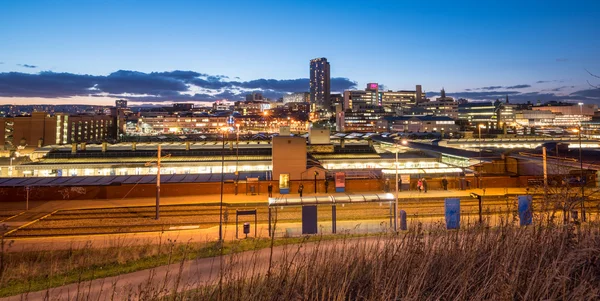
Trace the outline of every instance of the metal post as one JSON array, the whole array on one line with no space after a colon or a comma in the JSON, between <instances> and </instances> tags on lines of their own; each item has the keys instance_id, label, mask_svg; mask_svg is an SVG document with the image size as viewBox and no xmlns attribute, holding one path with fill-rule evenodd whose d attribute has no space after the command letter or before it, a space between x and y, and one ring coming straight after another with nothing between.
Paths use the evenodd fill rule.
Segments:
<instances>
[{"instance_id":1,"label":"metal post","mask_svg":"<svg viewBox=\"0 0 600 301\"><path fill-rule=\"evenodd\" d=\"M315 171L314 176L314 191L316 195L317 192L317 180L318 172Z\"/></svg>"},{"instance_id":2,"label":"metal post","mask_svg":"<svg viewBox=\"0 0 600 301\"><path fill-rule=\"evenodd\" d=\"M336 228L337 224L336 217L336 204L332 205L332 233L336 234L335 233L337 232Z\"/></svg>"},{"instance_id":3,"label":"metal post","mask_svg":"<svg viewBox=\"0 0 600 301\"><path fill-rule=\"evenodd\" d=\"M160 202L160 182L161 172L160 174L161 166L161 146L159 143L158 147L157 156L157 173L156 194L156 212L155 219L158 220L160 215L160 208L159 210Z\"/></svg>"},{"instance_id":4,"label":"metal post","mask_svg":"<svg viewBox=\"0 0 600 301\"><path fill-rule=\"evenodd\" d=\"M238 222L238 209L236 209L236 239L238 239L238 234L239 230L238 227L239 229Z\"/></svg>"},{"instance_id":5,"label":"metal post","mask_svg":"<svg viewBox=\"0 0 600 301\"><path fill-rule=\"evenodd\" d=\"M394 210L394 231L398 232L398 217L397 213L398 209L399 187L398 163L398 148L396 148L395 159L395 164L396 188Z\"/></svg>"},{"instance_id":6,"label":"metal post","mask_svg":"<svg viewBox=\"0 0 600 301\"><path fill-rule=\"evenodd\" d=\"M479 223L481 226L482 222L482 197L480 194L478 197L479 216Z\"/></svg>"},{"instance_id":7,"label":"metal post","mask_svg":"<svg viewBox=\"0 0 600 301\"><path fill-rule=\"evenodd\" d=\"M225 139L225 131L221 134L223 135L222 142L222 159L220 189L220 206L219 227L219 241L223 241L222 229L223 220L222 222L223 215L222 213L223 209L223 198L224 178L224 159Z\"/></svg>"},{"instance_id":8,"label":"metal post","mask_svg":"<svg viewBox=\"0 0 600 301\"><path fill-rule=\"evenodd\" d=\"M585 183L583 170L582 151L582 143L581 136L582 128L580 124L579 129L579 156L580 164L581 194L581 204L582 222L586 222L585 201L584 197L585 199L584 189Z\"/></svg>"},{"instance_id":9,"label":"metal post","mask_svg":"<svg viewBox=\"0 0 600 301\"><path fill-rule=\"evenodd\" d=\"M268 227L269 237L271 237L271 219L272 215L271 211L271 207L269 205L268 212Z\"/></svg>"},{"instance_id":10,"label":"metal post","mask_svg":"<svg viewBox=\"0 0 600 301\"><path fill-rule=\"evenodd\" d=\"M547 152L546 147L544 147L542 148L543 154L543 177L544 183L543 181L544 186L544 190L547 195L548 182L547 169Z\"/></svg>"},{"instance_id":11,"label":"metal post","mask_svg":"<svg viewBox=\"0 0 600 301\"><path fill-rule=\"evenodd\" d=\"M254 226L255 232L255 239L257 236L257 210L255 207L255 215L254 213L255 219L255 228Z\"/></svg>"},{"instance_id":12,"label":"metal post","mask_svg":"<svg viewBox=\"0 0 600 301\"><path fill-rule=\"evenodd\" d=\"M26 211L29 210L29 200L30 192L30 188L28 185L26 188Z\"/></svg>"}]
</instances>

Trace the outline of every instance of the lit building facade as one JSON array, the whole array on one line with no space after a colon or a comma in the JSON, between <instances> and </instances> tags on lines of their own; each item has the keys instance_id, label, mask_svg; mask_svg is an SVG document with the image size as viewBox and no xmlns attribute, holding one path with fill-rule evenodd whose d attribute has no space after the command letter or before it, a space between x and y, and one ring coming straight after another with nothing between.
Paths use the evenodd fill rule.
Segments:
<instances>
[{"instance_id":1,"label":"lit building facade","mask_svg":"<svg viewBox=\"0 0 600 301\"><path fill-rule=\"evenodd\" d=\"M103 141L110 138L115 138L114 117L109 115L70 115L62 113L51 115L44 112L33 112L30 116L8 117L0 118L0 138L0 144L5 149L12 149L25 146L36 147L48 145L55 145L68 144L78 142L96 142Z\"/></svg>"},{"instance_id":2,"label":"lit building facade","mask_svg":"<svg viewBox=\"0 0 600 301\"><path fill-rule=\"evenodd\" d=\"M496 110L496 106L491 102L469 102L471 103L458 104L458 119L467 120L471 125L491 123L495 124L497 120Z\"/></svg>"},{"instance_id":3,"label":"lit building facade","mask_svg":"<svg viewBox=\"0 0 600 301\"><path fill-rule=\"evenodd\" d=\"M459 127L452 118L445 116L388 116L380 119L377 123L377 132L405 132L409 133L430 132L443 132L450 133L459 131Z\"/></svg>"},{"instance_id":4,"label":"lit building facade","mask_svg":"<svg viewBox=\"0 0 600 301\"><path fill-rule=\"evenodd\" d=\"M453 119L458 119L458 103L453 101L443 100L438 100L434 101L428 101L417 103L417 107L423 108L427 113L425 114L430 115L441 116L445 116L449 117Z\"/></svg>"},{"instance_id":5,"label":"lit building facade","mask_svg":"<svg viewBox=\"0 0 600 301\"><path fill-rule=\"evenodd\" d=\"M310 93L306 92L301 92L297 93L294 93L286 95L283 96L283 104L292 103L303 103L301 102L309 103L310 101Z\"/></svg>"}]
</instances>

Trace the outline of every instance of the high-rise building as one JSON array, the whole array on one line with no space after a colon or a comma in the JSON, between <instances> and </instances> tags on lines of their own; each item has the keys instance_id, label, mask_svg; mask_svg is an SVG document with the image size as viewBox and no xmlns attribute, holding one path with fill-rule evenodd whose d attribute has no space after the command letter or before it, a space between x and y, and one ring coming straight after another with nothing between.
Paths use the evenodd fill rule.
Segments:
<instances>
[{"instance_id":1,"label":"high-rise building","mask_svg":"<svg viewBox=\"0 0 600 301\"><path fill-rule=\"evenodd\" d=\"M261 101L263 100L263 96L262 93L253 92L252 94L247 94L246 97L246 101Z\"/></svg>"},{"instance_id":2,"label":"high-rise building","mask_svg":"<svg viewBox=\"0 0 600 301\"><path fill-rule=\"evenodd\" d=\"M127 108L127 104L128 104L127 100L125 100L119 99L121 100L116 100L115 103L115 107L118 108L123 108L121 109Z\"/></svg>"},{"instance_id":3,"label":"high-rise building","mask_svg":"<svg viewBox=\"0 0 600 301\"><path fill-rule=\"evenodd\" d=\"M310 100L312 111L323 110L330 110L330 65L326 58L317 58L310 61Z\"/></svg>"}]
</instances>

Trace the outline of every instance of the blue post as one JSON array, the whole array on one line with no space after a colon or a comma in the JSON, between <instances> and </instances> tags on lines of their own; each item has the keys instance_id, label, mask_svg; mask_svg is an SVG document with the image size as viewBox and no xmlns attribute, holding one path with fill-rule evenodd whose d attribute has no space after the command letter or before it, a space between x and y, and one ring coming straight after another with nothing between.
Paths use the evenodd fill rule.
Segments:
<instances>
[{"instance_id":1,"label":"blue post","mask_svg":"<svg viewBox=\"0 0 600 301\"><path fill-rule=\"evenodd\" d=\"M524 226L531 225L532 221L532 196L530 195L521 195L523 196L518 196L518 210L520 221L520 226Z\"/></svg>"},{"instance_id":2,"label":"blue post","mask_svg":"<svg viewBox=\"0 0 600 301\"><path fill-rule=\"evenodd\" d=\"M407 230L407 218L406 211L402 210L400 210L400 230Z\"/></svg>"},{"instance_id":3,"label":"blue post","mask_svg":"<svg viewBox=\"0 0 600 301\"><path fill-rule=\"evenodd\" d=\"M460 229L460 198L445 198L445 217L446 225L447 229Z\"/></svg>"}]
</instances>

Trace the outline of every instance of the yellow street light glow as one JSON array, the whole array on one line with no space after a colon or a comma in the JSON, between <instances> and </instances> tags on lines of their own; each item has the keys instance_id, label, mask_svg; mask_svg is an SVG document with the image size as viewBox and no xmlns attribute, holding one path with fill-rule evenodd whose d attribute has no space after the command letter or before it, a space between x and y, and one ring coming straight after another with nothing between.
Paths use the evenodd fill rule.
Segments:
<instances>
[{"instance_id":1,"label":"yellow street light glow","mask_svg":"<svg viewBox=\"0 0 600 301\"><path fill-rule=\"evenodd\" d=\"M572 129L571 131L575 133L578 133L579 131L579 129Z\"/></svg>"}]
</instances>

